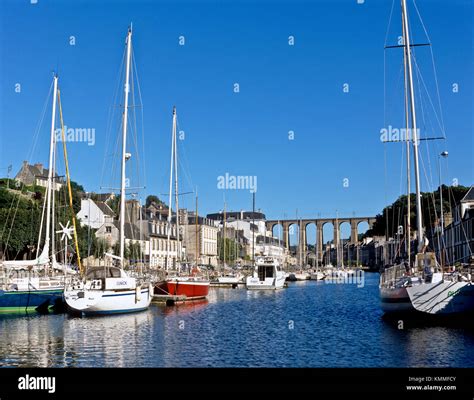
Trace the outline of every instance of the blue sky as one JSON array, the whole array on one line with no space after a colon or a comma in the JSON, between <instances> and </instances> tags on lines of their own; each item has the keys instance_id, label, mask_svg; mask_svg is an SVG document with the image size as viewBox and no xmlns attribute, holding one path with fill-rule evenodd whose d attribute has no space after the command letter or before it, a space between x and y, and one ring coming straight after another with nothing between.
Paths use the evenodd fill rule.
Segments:
<instances>
[{"instance_id":1,"label":"blue sky","mask_svg":"<svg viewBox=\"0 0 474 400\"><path fill-rule=\"evenodd\" d=\"M144 122L146 189L143 194L167 192L172 105L177 105L180 127L186 135L179 147L188 171L181 172L183 192L198 186L201 212L214 212L223 208L224 195L229 209L251 208L251 194L245 190L218 190L217 179L220 175L258 176L257 206L270 218L299 217L335 216L374 215L403 192L403 144L381 144L379 131L386 126L403 127L402 88L400 79L401 49L386 50L384 75L384 43L393 1L369 0L357 5L357 0L321 1L74 1L3 1L0 6L0 173L6 176L6 167L12 163L15 174L23 160L47 162L50 112L48 108L38 141L29 159L30 145L51 83L52 71L58 69L66 126L96 129L96 144L68 143L72 179L83 184L87 191L101 191L108 116L122 59L126 29L132 20L134 54L141 86ZM443 181L470 185L473 181L473 110L472 1L452 1L420 0L416 1L433 46L447 141L423 143L422 155L427 178L422 173L422 190L437 186L437 153L448 149L450 156L443 163ZM417 63L427 69L426 84L435 105L438 101L431 71L431 54L429 48L416 48ZM395 44L400 31L400 1L395 1L387 44ZM411 0L409 0L413 42L427 42ZM439 136L441 132L429 129L435 117L426 110L425 136ZM193 196L182 196L182 205L193 208ZM178 45L180 35L185 36L185 46ZM16 83L21 83L21 93L14 92ZM288 36L294 36L294 47L288 44ZM234 83L240 84L240 93L234 93ZM349 83L349 92L343 92L343 84ZM75 46L70 45L70 36L75 37ZM289 131L294 131L294 140L289 140ZM460 90L452 92L455 82Z\"/></svg>"}]
</instances>

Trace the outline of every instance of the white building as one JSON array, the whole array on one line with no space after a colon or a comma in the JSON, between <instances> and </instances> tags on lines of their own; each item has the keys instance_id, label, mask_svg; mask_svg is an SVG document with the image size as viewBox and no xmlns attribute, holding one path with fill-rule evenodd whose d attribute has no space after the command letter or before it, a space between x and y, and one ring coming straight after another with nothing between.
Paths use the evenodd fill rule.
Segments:
<instances>
[{"instance_id":1,"label":"white building","mask_svg":"<svg viewBox=\"0 0 474 400\"><path fill-rule=\"evenodd\" d=\"M243 212L245 211L235 212L230 212L226 213L226 227L236 231L241 231L243 236L246 240L245 254L251 258L254 251L256 256L260 255L276 257L282 264L286 257L286 251L283 245L282 241L272 235L272 232L266 229L265 216L262 212ZM224 214L222 213L208 214L208 217L214 220L219 229L223 230L223 224ZM226 233L226 237L231 238Z\"/></svg>"},{"instance_id":2,"label":"white building","mask_svg":"<svg viewBox=\"0 0 474 400\"><path fill-rule=\"evenodd\" d=\"M175 224L171 224L170 231L170 239L168 243L167 221L156 219L147 220L149 240L150 242L149 248L150 256L150 266L154 268L165 268L166 264L168 269L174 269L178 258L178 244ZM180 246L181 250L182 250L181 244Z\"/></svg>"},{"instance_id":3,"label":"white building","mask_svg":"<svg viewBox=\"0 0 474 400\"><path fill-rule=\"evenodd\" d=\"M218 262L218 228L213 221L203 217L198 217L197 226L194 213L189 213L183 218L187 223L183 225L183 236L186 248L188 260L202 264L217 266ZM198 249L196 252L196 245Z\"/></svg>"},{"instance_id":4,"label":"white building","mask_svg":"<svg viewBox=\"0 0 474 400\"><path fill-rule=\"evenodd\" d=\"M104 202L91 200L92 199L81 199L81 208L77 216L80 221L81 225L89 226L93 229L98 229L107 222L113 222L115 214L111 208Z\"/></svg>"}]
</instances>

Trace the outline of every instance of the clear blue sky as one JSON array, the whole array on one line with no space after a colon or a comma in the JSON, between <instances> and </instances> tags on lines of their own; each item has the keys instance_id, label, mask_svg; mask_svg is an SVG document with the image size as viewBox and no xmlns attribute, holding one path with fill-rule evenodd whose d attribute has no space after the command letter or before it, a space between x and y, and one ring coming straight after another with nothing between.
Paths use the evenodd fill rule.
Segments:
<instances>
[{"instance_id":1,"label":"clear blue sky","mask_svg":"<svg viewBox=\"0 0 474 400\"><path fill-rule=\"evenodd\" d=\"M199 187L201 212L214 212L223 208L224 192L217 188L217 176L226 174L258 176L257 206L270 218L294 217L297 209L300 217L346 215L374 215L402 193L402 144L382 145L379 130L389 125L403 127L403 116L400 75L401 49L391 50L386 59L387 102L384 108L384 45L392 1L369 0L357 5L357 0L319 1L92 1L3 1L0 6L0 169L2 176L10 163L15 174L29 153L32 137L51 83L52 70L59 69L66 126L96 128L95 146L79 143L69 143L72 179L82 184L89 191L99 191L108 114L124 47L124 40L129 23L133 21L134 49L142 91L146 150L146 194L167 192L172 105L177 105L180 125L187 137L182 143L192 184ZM473 89L472 2L465 0L438 1L418 0L417 4L433 44L447 141L429 143L431 181L438 185L436 154L445 149L451 154L443 164L444 182L457 178L460 184L469 185L473 183ZM30 162L48 160L49 108ZM251 208L251 194L245 190L226 190L227 209ZM400 4L396 0L387 44L395 44L400 31ZM414 42L426 42L421 25L409 0ZM419 65L430 67L431 57L429 48L416 48ZM427 84L433 99L438 102L432 79ZM193 196L183 196L184 206L193 207ZM430 184L423 176L422 190L431 189ZM295 36L295 46L288 46L289 35ZM186 44L179 47L178 38L185 35ZM183 190L193 189L183 177ZM236 81L240 86L240 94L232 91ZM21 93L15 93L15 83L21 83ZM349 83L349 93L343 93L343 83ZM459 84L459 91L453 94L452 83ZM288 140L289 130L294 131L294 140ZM70 35L75 37L75 46L70 45ZM424 147L425 163L428 156Z\"/></svg>"}]
</instances>

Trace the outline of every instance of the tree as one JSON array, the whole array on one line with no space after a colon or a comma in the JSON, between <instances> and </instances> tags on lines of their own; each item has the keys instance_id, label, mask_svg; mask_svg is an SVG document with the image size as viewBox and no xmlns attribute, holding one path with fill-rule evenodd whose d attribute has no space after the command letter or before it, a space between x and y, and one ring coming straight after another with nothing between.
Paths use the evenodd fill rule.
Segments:
<instances>
[{"instance_id":1,"label":"tree","mask_svg":"<svg viewBox=\"0 0 474 400\"><path fill-rule=\"evenodd\" d=\"M407 214L407 195L402 195L394 202L383 209L381 214L378 214L372 228L365 233L365 237L372 236L382 236L395 237L398 231L398 226L405 226ZM433 192L421 192L421 204L423 221L423 225L428 233L435 227L440 216L440 194L438 189ZM449 187L444 185L442 186L443 196L443 210L444 214L449 212L453 213L455 207L466 194L469 188L464 186L453 186ZM416 206L416 195L412 193L410 196L410 223L412 231L417 229Z\"/></svg>"},{"instance_id":2,"label":"tree","mask_svg":"<svg viewBox=\"0 0 474 400\"><path fill-rule=\"evenodd\" d=\"M142 250L139 242L134 242L130 241L127 247L127 257L131 260L137 261L141 260L143 256L142 254Z\"/></svg>"},{"instance_id":3,"label":"tree","mask_svg":"<svg viewBox=\"0 0 474 400\"><path fill-rule=\"evenodd\" d=\"M102 258L107 251L108 253L108 251L110 247L107 241L103 239L97 239L95 250L93 254L94 254L94 257L98 258Z\"/></svg>"},{"instance_id":4,"label":"tree","mask_svg":"<svg viewBox=\"0 0 474 400\"><path fill-rule=\"evenodd\" d=\"M225 238L225 242L223 238L218 238L218 247L219 259L224 262L224 243L225 245L225 262L233 262L239 257L241 247L236 241L229 238Z\"/></svg>"},{"instance_id":5,"label":"tree","mask_svg":"<svg viewBox=\"0 0 474 400\"><path fill-rule=\"evenodd\" d=\"M159 206L160 205L166 206L166 204L155 195L148 195L146 199L146 207L148 207L153 203L154 203Z\"/></svg>"}]
</instances>

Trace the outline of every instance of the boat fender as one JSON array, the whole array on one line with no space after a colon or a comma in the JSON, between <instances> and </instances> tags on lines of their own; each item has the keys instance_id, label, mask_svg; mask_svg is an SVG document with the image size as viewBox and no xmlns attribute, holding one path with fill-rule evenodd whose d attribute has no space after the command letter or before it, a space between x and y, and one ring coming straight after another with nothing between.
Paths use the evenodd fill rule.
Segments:
<instances>
[{"instance_id":1,"label":"boat fender","mask_svg":"<svg viewBox=\"0 0 474 400\"><path fill-rule=\"evenodd\" d=\"M138 303L141 299L141 286L137 286L135 290L136 290L136 301L134 302Z\"/></svg>"}]
</instances>

